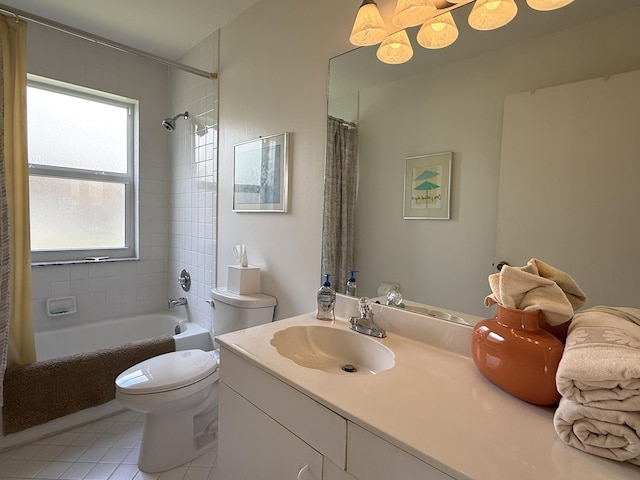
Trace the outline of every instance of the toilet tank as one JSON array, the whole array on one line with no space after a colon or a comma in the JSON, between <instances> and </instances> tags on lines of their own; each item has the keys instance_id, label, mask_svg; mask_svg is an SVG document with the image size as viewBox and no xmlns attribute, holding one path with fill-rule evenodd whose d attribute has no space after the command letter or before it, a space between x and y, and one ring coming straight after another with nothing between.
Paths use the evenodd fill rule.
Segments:
<instances>
[{"instance_id":1,"label":"toilet tank","mask_svg":"<svg viewBox=\"0 0 640 480\"><path fill-rule=\"evenodd\" d=\"M214 288L211 290L212 306L212 314L213 334L216 336L266 323L273 321L276 298L265 294L245 294L243 295L231 292L223 288Z\"/></svg>"}]
</instances>

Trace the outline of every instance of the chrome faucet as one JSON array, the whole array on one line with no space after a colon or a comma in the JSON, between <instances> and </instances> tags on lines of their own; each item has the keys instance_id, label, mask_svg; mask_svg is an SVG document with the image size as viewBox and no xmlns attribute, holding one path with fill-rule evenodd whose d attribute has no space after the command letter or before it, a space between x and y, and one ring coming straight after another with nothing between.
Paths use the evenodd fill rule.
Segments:
<instances>
[{"instance_id":1,"label":"chrome faucet","mask_svg":"<svg viewBox=\"0 0 640 480\"><path fill-rule=\"evenodd\" d=\"M168 302L168 307L169 309L173 308L177 306L186 305L187 303L187 298L183 297L179 297L181 298L173 299L169 299Z\"/></svg>"},{"instance_id":2,"label":"chrome faucet","mask_svg":"<svg viewBox=\"0 0 640 480\"><path fill-rule=\"evenodd\" d=\"M400 308L405 308L405 304L403 302L403 298L398 288L394 287L388 293L386 299L386 306L392 306Z\"/></svg>"},{"instance_id":3,"label":"chrome faucet","mask_svg":"<svg viewBox=\"0 0 640 480\"><path fill-rule=\"evenodd\" d=\"M382 338L387 336L385 330L376 325L373 320L374 315L370 300L366 297L362 297L359 301L360 318L355 316L350 317L350 328L356 332L375 337Z\"/></svg>"}]
</instances>

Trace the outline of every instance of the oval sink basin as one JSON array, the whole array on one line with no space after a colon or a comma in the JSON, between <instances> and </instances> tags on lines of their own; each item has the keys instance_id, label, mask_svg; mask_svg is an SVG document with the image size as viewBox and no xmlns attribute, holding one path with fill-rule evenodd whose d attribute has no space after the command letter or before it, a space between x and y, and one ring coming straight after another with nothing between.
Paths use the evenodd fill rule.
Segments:
<instances>
[{"instance_id":1,"label":"oval sink basin","mask_svg":"<svg viewBox=\"0 0 640 480\"><path fill-rule=\"evenodd\" d=\"M375 374L393 367L395 363L393 352L385 346L372 339L355 332L327 326L311 325L289 327L278 331L274 334L270 342L280 355L293 361L298 365L331 373L368 374Z\"/></svg>"}]
</instances>

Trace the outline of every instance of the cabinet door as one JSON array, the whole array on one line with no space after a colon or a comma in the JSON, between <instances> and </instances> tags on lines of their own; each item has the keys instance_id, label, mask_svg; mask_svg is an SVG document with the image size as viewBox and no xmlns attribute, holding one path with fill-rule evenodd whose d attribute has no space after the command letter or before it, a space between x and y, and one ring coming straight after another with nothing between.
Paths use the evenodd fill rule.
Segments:
<instances>
[{"instance_id":1,"label":"cabinet door","mask_svg":"<svg viewBox=\"0 0 640 480\"><path fill-rule=\"evenodd\" d=\"M358 480L346 472L325 457L324 456L323 469L323 475L322 480Z\"/></svg>"},{"instance_id":2,"label":"cabinet door","mask_svg":"<svg viewBox=\"0 0 640 480\"><path fill-rule=\"evenodd\" d=\"M348 422L347 471L356 478L370 480L453 480L453 478L439 470L356 425Z\"/></svg>"},{"instance_id":3,"label":"cabinet door","mask_svg":"<svg viewBox=\"0 0 640 480\"><path fill-rule=\"evenodd\" d=\"M223 383L221 382L219 396L219 426L218 471L220 480L322 480L322 456L316 451Z\"/></svg>"},{"instance_id":4,"label":"cabinet door","mask_svg":"<svg viewBox=\"0 0 640 480\"><path fill-rule=\"evenodd\" d=\"M346 445L346 420L301 392L247 361L228 349L223 348L221 352L222 358L220 373L221 381L285 428L304 440L307 444L341 468L345 469Z\"/></svg>"}]
</instances>

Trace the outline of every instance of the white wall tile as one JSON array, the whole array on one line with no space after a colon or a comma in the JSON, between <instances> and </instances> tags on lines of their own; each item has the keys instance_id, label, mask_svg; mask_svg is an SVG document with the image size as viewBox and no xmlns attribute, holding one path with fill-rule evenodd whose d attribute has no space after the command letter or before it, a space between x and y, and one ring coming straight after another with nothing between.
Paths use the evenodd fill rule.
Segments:
<instances>
[{"instance_id":1,"label":"white wall tile","mask_svg":"<svg viewBox=\"0 0 640 480\"><path fill-rule=\"evenodd\" d=\"M206 227L215 207L215 198L213 173L216 169L215 146L207 147L217 139L209 127L217 121L217 112L214 107L217 96L217 82L192 76L181 72L171 71L171 111L189 110L190 116L189 124L177 130L171 138L170 152L171 190L172 191L169 289L173 296L186 295L191 320L210 329L211 310L206 301L215 279L214 263L211 259L215 258L215 229ZM213 34L184 55L182 62L209 66L205 68L215 71L217 67L217 34ZM184 268L190 272L192 279L191 291L184 293L172 279Z\"/></svg>"}]
</instances>

